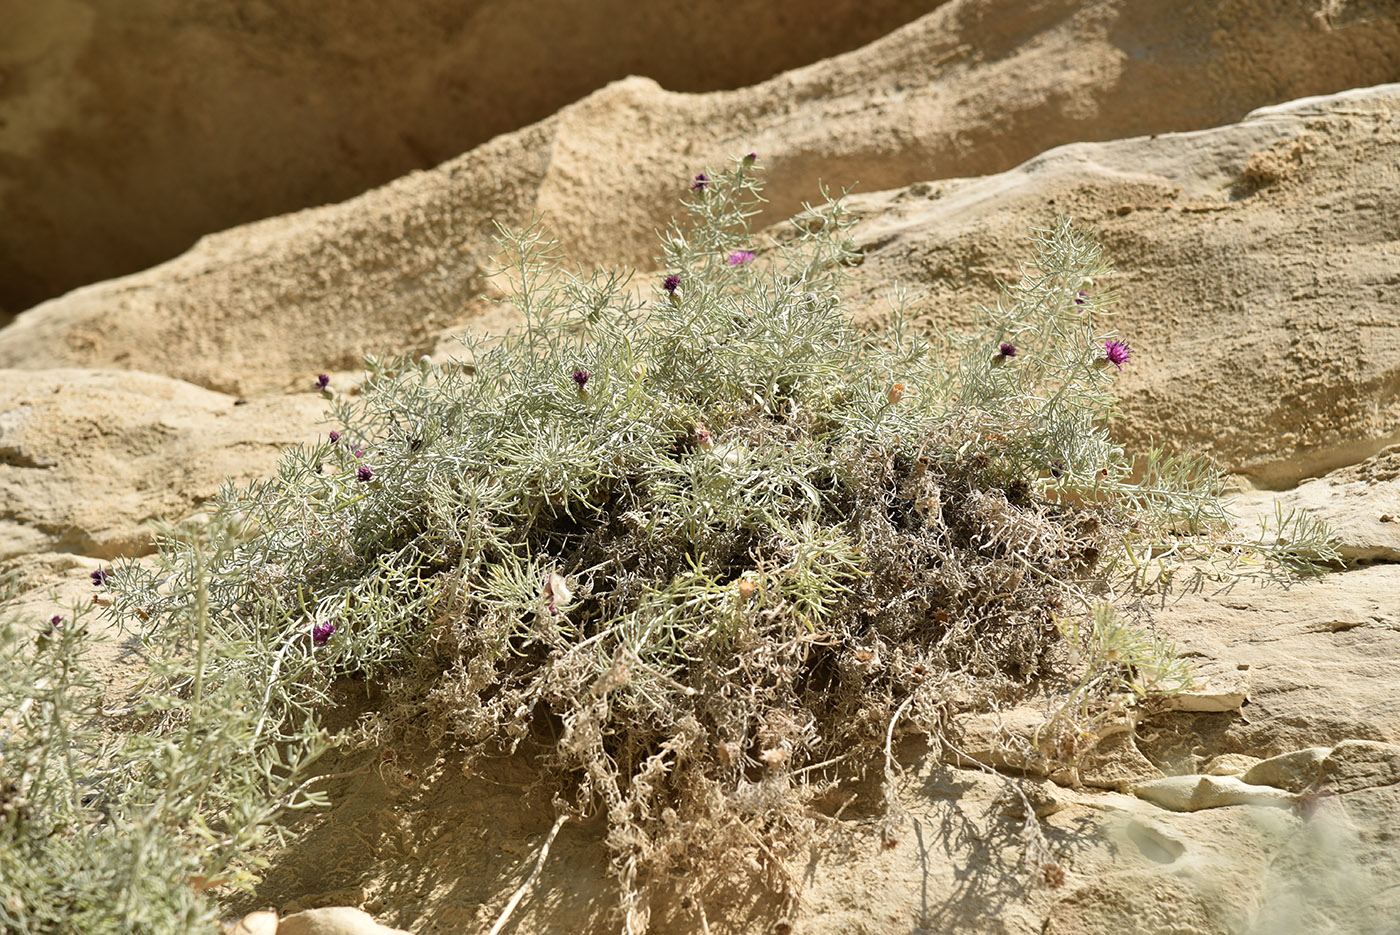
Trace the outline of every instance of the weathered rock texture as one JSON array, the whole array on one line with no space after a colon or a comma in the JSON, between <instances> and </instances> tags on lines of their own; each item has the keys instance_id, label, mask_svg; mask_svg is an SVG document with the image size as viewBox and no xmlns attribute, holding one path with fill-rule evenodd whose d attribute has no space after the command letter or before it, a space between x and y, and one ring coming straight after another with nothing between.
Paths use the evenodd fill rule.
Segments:
<instances>
[{"instance_id":1,"label":"weathered rock texture","mask_svg":"<svg viewBox=\"0 0 1400 935\"><path fill-rule=\"evenodd\" d=\"M216 494L227 478L241 484L270 474L285 446L315 439L326 406L316 393L266 397L237 406L234 398L167 378L137 372L0 370L0 561L29 553L71 552L96 558L144 554L151 538L150 519L181 519Z\"/></svg>"},{"instance_id":2,"label":"weathered rock texture","mask_svg":"<svg viewBox=\"0 0 1400 935\"><path fill-rule=\"evenodd\" d=\"M28 591L18 609L37 620L94 597L88 573L109 557L146 550L145 518L186 516L224 477L267 473L280 446L317 437L323 408L309 381L324 369L345 389L362 352L430 352L451 327L510 323L509 308L486 312L490 226L544 211L579 260L647 262L655 229L699 167L755 148L772 174L772 221L812 194L817 178L866 183L856 199L865 278L849 296L867 321L894 279L927 291L923 320L957 328L1029 252L1028 230L1065 212L1096 226L1118 271L1122 330L1136 350L1120 381L1128 417L1117 430L1135 448L1150 438L1212 454L1264 486L1297 488L1244 494L1239 514L1305 508L1335 524L1350 564L1343 573L1288 587L1260 581L1197 591L1150 609L1154 622L1196 666L1201 685L1111 734L1076 775L1041 777L1032 759L1010 760L998 737L1031 736L1046 710L1033 705L951 725L958 757L904 744L899 792L909 820L890 848L867 821L882 793L863 789L872 810L847 812L804 875L808 890L795 920L762 899L755 875L690 906L657 901L652 931L730 933L1245 933L1382 932L1400 912L1393 830L1400 822L1400 585L1395 503L1400 412L1400 85L1381 86L1244 113L1291 96L1400 78L1400 27L1388 3L1243 0L1237 3L956 0L865 48L736 91L683 96L642 78L618 82L545 120L351 201L218 234L166 265L39 305L0 335L0 393L0 553ZM434 750L402 750L373 770L327 784L336 808L311 818L244 911L271 904L287 912L352 904L412 931L486 931L528 868L553 812L528 763L490 759L472 776ZM568 826L557 839L540 881L512 918L513 932L617 932L600 826ZM285 26L259 26L266 5L238 4L223 33L193 13L179 25L206 52L243 35L248 69L272 61L259 95L299 80L276 69L298 57ZM63 17L103 21L77 0L56 0L24 35L78 36ZM413 151L371 105L345 161L398 171L353 148L377 135ZM235 150L210 170L247 172L269 191L288 178ZM330 81L365 48L344 39L309 69ZM82 45L58 41L29 67L67 75ZM59 168L77 178L111 127L97 125ZM1045 851L1028 861L1023 799L1043 822ZM120 688L138 665L115 646L101 673ZM32 124L44 82L5 88ZM350 105L308 96L297 111L343 115ZM271 145L286 128L279 113L248 146ZM411 19L393 42L417 49L424 24ZM319 36L326 23L297 18L297 28ZM142 162L136 146L106 154ZM1014 781L977 763L1025 773Z\"/></svg>"},{"instance_id":3,"label":"weathered rock texture","mask_svg":"<svg viewBox=\"0 0 1400 935\"><path fill-rule=\"evenodd\" d=\"M0 348L0 366L130 366L237 393L279 385L289 372L355 365L363 353L427 341L436 330L470 318L491 249L492 219L515 225L542 211L580 261L648 263L656 230L675 209L675 197L698 168L756 149L772 173L770 220L786 218L814 193L818 180L875 191L932 179L1002 172L1057 144L1213 126L1264 104L1400 78L1400 22L1363 3L1250 0L1225 5L1193 2L955 0L865 48L739 90L703 95L669 93L651 79L631 78L612 85L547 119L350 202L212 236L168 267L80 291L25 316L43 356L28 363L12 342ZM235 16L222 30L194 22L180 35L205 58L232 44L259 75L226 152L202 106L174 110L166 139L180 166L212 165L212 176L190 179L138 141L165 124L153 119L79 146L69 133L37 158L45 173L0 193L7 210L0 257L87 257L157 240L155 217L284 183L299 162L335 174L375 139L400 152L414 132L388 133L377 109L407 113L395 78L371 106L343 91L376 83L349 65L323 67L334 90L317 91L303 104L271 77L294 55L273 38L248 40ZM323 128L296 160L278 148L311 112L345 113L357 114L349 130ZM366 51L352 36L300 18L291 21L308 36L337 35L333 61L353 63ZM68 178L63 166L94 159L103 179L118 178L117 194ZM140 265L221 224L188 225L161 250L107 269ZM104 23L76 0L63 0L56 8ZM33 259L0 273L0 282L19 282ZM105 82L110 93L142 94L125 80ZM736 10L729 37L755 31ZM62 205L71 217L45 221L30 191L57 217ZM668 25L666 43L682 43L679 14ZM144 174L139 184L114 168L120 160ZM261 102L290 100L290 118ZM277 345L272 336L290 333L302 339ZM41 115L63 110L45 98ZM94 269L69 284L104 274Z\"/></svg>"},{"instance_id":4,"label":"weathered rock texture","mask_svg":"<svg viewBox=\"0 0 1400 935\"><path fill-rule=\"evenodd\" d=\"M1135 349L1119 384L1126 417L1114 430L1138 450L1154 440L1213 455L1227 470L1249 474L1262 486L1285 486L1367 457L1400 437L1400 84L1263 108L1237 124L1198 132L1060 147L999 176L917 185L853 200L855 208L870 218L857 235L866 252L865 283L878 291L897 279L928 292L926 319L956 326L996 299L996 280L1013 280L1030 249L1029 231L1065 214L1094 227L1118 273L1094 288L1117 291L1122 298L1115 326Z\"/></svg>"},{"instance_id":5,"label":"weathered rock texture","mask_svg":"<svg viewBox=\"0 0 1400 935\"><path fill-rule=\"evenodd\" d=\"M651 0L644 4L558 0L415 0L399 3L279 0L0 0L0 308L13 312L77 286L146 267L186 249L201 235L257 219L343 199L417 169L427 169L498 135L543 118L614 79L645 74L671 90L688 92L741 87L864 44L938 6L940 0L823 0L818 16L805 0Z\"/></svg>"}]
</instances>

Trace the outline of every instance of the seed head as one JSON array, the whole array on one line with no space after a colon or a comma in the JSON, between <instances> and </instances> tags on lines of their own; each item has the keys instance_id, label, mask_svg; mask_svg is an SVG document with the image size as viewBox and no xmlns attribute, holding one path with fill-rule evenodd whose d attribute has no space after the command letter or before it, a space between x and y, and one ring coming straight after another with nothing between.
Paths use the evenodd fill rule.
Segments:
<instances>
[{"instance_id":1,"label":"seed head","mask_svg":"<svg viewBox=\"0 0 1400 935\"><path fill-rule=\"evenodd\" d=\"M692 191L704 191L710 183L710 178L703 172L696 175L690 187Z\"/></svg>"},{"instance_id":2,"label":"seed head","mask_svg":"<svg viewBox=\"0 0 1400 935\"><path fill-rule=\"evenodd\" d=\"M905 391L905 386L901 383L895 383L890 389L888 393L888 402L892 405L897 403L903 398Z\"/></svg>"},{"instance_id":3,"label":"seed head","mask_svg":"<svg viewBox=\"0 0 1400 935\"><path fill-rule=\"evenodd\" d=\"M1112 363L1121 371L1122 365L1130 359L1132 351L1127 342L1109 338L1105 343L1105 357L1108 362Z\"/></svg>"},{"instance_id":4,"label":"seed head","mask_svg":"<svg viewBox=\"0 0 1400 935\"><path fill-rule=\"evenodd\" d=\"M663 288L669 293L674 294L679 286L680 278L678 275L672 274L665 277L663 281Z\"/></svg>"},{"instance_id":5,"label":"seed head","mask_svg":"<svg viewBox=\"0 0 1400 935\"><path fill-rule=\"evenodd\" d=\"M374 477L372 468L367 465L361 465L357 471L357 479L361 482L368 482Z\"/></svg>"},{"instance_id":6,"label":"seed head","mask_svg":"<svg viewBox=\"0 0 1400 935\"><path fill-rule=\"evenodd\" d=\"M730 254L727 261L730 266L741 266L746 265L755 258L755 253L748 251L740 250Z\"/></svg>"},{"instance_id":7,"label":"seed head","mask_svg":"<svg viewBox=\"0 0 1400 935\"><path fill-rule=\"evenodd\" d=\"M337 629L334 623L329 621L319 621L313 626L312 633L313 644L316 646L322 646L326 644Z\"/></svg>"}]
</instances>

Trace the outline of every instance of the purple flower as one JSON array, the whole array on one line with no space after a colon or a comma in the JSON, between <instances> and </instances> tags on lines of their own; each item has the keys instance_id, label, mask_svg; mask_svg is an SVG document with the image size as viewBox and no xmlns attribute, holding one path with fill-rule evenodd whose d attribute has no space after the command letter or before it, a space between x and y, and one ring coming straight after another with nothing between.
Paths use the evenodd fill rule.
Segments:
<instances>
[{"instance_id":1,"label":"purple flower","mask_svg":"<svg viewBox=\"0 0 1400 935\"><path fill-rule=\"evenodd\" d=\"M57 629L62 628L63 618L61 615L54 615L49 621L52 628Z\"/></svg>"},{"instance_id":2,"label":"purple flower","mask_svg":"<svg viewBox=\"0 0 1400 935\"><path fill-rule=\"evenodd\" d=\"M1128 343L1114 339L1107 339L1105 343L1105 354L1107 361L1113 363L1121 372L1122 364L1130 359L1132 351Z\"/></svg>"},{"instance_id":3,"label":"purple flower","mask_svg":"<svg viewBox=\"0 0 1400 935\"><path fill-rule=\"evenodd\" d=\"M329 432L329 439L332 444L338 443L341 436L337 431L333 430Z\"/></svg>"},{"instance_id":4,"label":"purple flower","mask_svg":"<svg viewBox=\"0 0 1400 935\"><path fill-rule=\"evenodd\" d=\"M373 477L373 470L367 465L361 465L357 471L357 479L361 482L369 482Z\"/></svg>"},{"instance_id":5,"label":"purple flower","mask_svg":"<svg viewBox=\"0 0 1400 935\"><path fill-rule=\"evenodd\" d=\"M322 373L317 376L316 384L318 389L324 390L329 387L330 379L328 374Z\"/></svg>"},{"instance_id":6,"label":"purple flower","mask_svg":"<svg viewBox=\"0 0 1400 935\"><path fill-rule=\"evenodd\" d=\"M1061 477L1066 469L1064 462L1058 460L1051 463L1049 467L1049 471L1052 477L1058 478Z\"/></svg>"},{"instance_id":7,"label":"purple flower","mask_svg":"<svg viewBox=\"0 0 1400 935\"><path fill-rule=\"evenodd\" d=\"M1079 291L1075 300L1075 304L1080 305L1085 305L1088 294L1084 291Z\"/></svg>"},{"instance_id":8,"label":"purple flower","mask_svg":"<svg viewBox=\"0 0 1400 935\"><path fill-rule=\"evenodd\" d=\"M581 369L573 372L572 378L581 392L584 388L592 375L587 371Z\"/></svg>"},{"instance_id":9,"label":"purple flower","mask_svg":"<svg viewBox=\"0 0 1400 935\"><path fill-rule=\"evenodd\" d=\"M358 449L354 451L354 457L357 459L362 459L365 453L363 449Z\"/></svg>"},{"instance_id":10,"label":"purple flower","mask_svg":"<svg viewBox=\"0 0 1400 935\"><path fill-rule=\"evenodd\" d=\"M680 276L672 274L665 277L663 281L663 288L669 293L674 294L680 283Z\"/></svg>"},{"instance_id":11,"label":"purple flower","mask_svg":"<svg viewBox=\"0 0 1400 935\"><path fill-rule=\"evenodd\" d=\"M1015 346L1009 343L1001 342L999 349L999 354L1003 357L1014 357L1017 352Z\"/></svg>"},{"instance_id":12,"label":"purple flower","mask_svg":"<svg viewBox=\"0 0 1400 935\"><path fill-rule=\"evenodd\" d=\"M313 645L319 646L325 645L336 631L336 627L334 623L327 621L319 621L313 626L312 633Z\"/></svg>"},{"instance_id":13,"label":"purple flower","mask_svg":"<svg viewBox=\"0 0 1400 935\"><path fill-rule=\"evenodd\" d=\"M749 152L744 158L745 162L751 164L757 161L759 155L755 152Z\"/></svg>"},{"instance_id":14,"label":"purple flower","mask_svg":"<svg viewBox=\"0 0 1400 935\"><path fill-rule=\"evenodd\" d=\"M94 586L99 587L106 585L111 574L109 569L99 568L91 572L91 579Z\"/></svg>"},{"instance_id":15,"label":"purple flower","mask_svg":"<svg viewBox=\"0 0 1400 935\"><path fill-rule=\"evenodd\" d=\"M703 172L696 175L690 187L692 191L704 191L710 183L710 178Z\"/></svg>"},{"instance_id":16,"label":"purple flower","mask_svg":"<svg viewBox=\"0 0 1400 935\"><path fill-rule=\"evenodd\" d=\"M727 261L730 266L742 266L747 264L755 258L755 254L749 251L740 250L729 255Z\"/></svg>"}]
</instances>

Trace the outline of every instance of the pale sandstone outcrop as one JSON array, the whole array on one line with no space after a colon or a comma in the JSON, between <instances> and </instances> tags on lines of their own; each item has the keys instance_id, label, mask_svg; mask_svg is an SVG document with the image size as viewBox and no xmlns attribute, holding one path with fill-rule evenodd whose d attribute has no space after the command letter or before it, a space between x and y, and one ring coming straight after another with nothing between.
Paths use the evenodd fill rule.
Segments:
<instances>
[{"instance_id":1,"label":"pale sandstone outcrop","mask_svg":"<svg viewBox=\"0 0 1400 935\"><path fill-rule=\"evenodd\" d=\"M303 370L355 367L364 353L428 347L439 331L475 318L492 250L493 220L513 226L543 212L573 257L582 262L649 264L656 251L654 233L674 211L688 179L701 168L756 149L771 173L769 220L787 218L816 193L818 180L871 192L935 179L999 173L1060 144L1206 127L1233 121L1259 105L1389 80L1400 74L1400 24L1359 4L1334 3L1318 9L1289 0L1250 0L1226 6L1086 0L1026 6L1018 0L955 0L866 47L738 90L701 94L673 94L646 77L622 79L541 121L349 201L212 234L176 260L146 272L87 287L28 311L0 337L0 366L128 368L163 374L215 389L244 394L282 386ZM105 236L166 208L170 170L161 169L154 192L114 223L83 228ZM1121 263L1156 255L1152 239L1109 243ZM1021 256L985 241L965 247L967 266L986 266L979 256ZM17 247L45 242L38 223L14 225ZM1355 221L1365 232L1389 214L1384 198ZM1237 271L1225 269L1217 296L1231 296ZM1162 258L1172 264L1194 265L1203 253ZM221 197L230 185L201 188L201 200ZM1179 296L1187 304L1207 296L1208 279L1198 294ZM103 150L102 168L122 151Z\"/></svg>"},{"instance_id":2,"label":"pale sandstone outcrop","mask_svg":"<svg viewBox=\"0 0 1400 935\"><path fill-rule=\"evenodd\" d=\"M0 560L32 553L69 552L100 559L147 552L152 519L178 520L212 498L227 479L244 482L270 474L285 447L323 437L326 403L310 389L287 396L275 395L244 401L175 380L146 373L74 370L0 370Z\"/></svg>"},{"instance_id":3,"label":"pale sandstone outcrop","mask_svg":"<svg viewBox=\"0 0 1400 935\"><path fill-rule=\"evenodd\" d=\"M1272 108L1220 129L1061 147L1009 168L1054 142L1156 131L1189 110L1196 125L1301 80L1293 68L1352 68L1393 61L1392 23L1364 4L1181 10L1148 4L1048 4L1008 19L1004 4L956 1L867 49L740 91L694 97L667 94L645 80L622 81L545 121L359 199L213 236L173 263L35 308L0 337L0 385L0 534L27 591L19 610L37 622L95 594L88 574L110 556L145 550L144 519L184 517L228 475L266 475L283 445L320 438L325 404L308 387L316 371L354 367L362 351L431 351L445 329L480 318L488 217L512 220L543 208L583 260L646 259L653 228L697 164L757 147L773 172L776 217L835 168L892 190L855 197L867 280L850 297L867 320L894 278L928 290L924 319L958 327L1027 253L1027 228L1065 211L1100 228L1123 298L1118 326L1137 350L1120 383L1129 417L1118 430L1133 447L1150 437L1214 454L1225 466L1277 487L1336 470L1290 491L1245 493L1238 512L1300 506L1335 524L1349 560L1379 562L1288 587L1261 581L1185 594L1152 609L1153 621L1197 667L1201 686L1109 734L1076 776L1039 777L1024 745L1047 712L1035 704L957 725L968 759L951 762L910 740L900 751L899 795L909 820L887 849L853 808L803 874L808 888L794 920L740 882L709 894L703 909L657 900L652 931L709 932L898 933L1363 932L1400 913L1392 830L1400 820L1400 583L1391 521L1400 362L1396 285L1400 86L1378 87ZM256 904L366 905L383 921L423 931L484 931L518 882L552 816L525 803L534 774L522 760L488 762L470 777L431 751L401 751L405 761L330 785L335 806L276 858ZM538 884L513 917L517 932L616 932L600 828L568 826L560 835ZM1047 837L1046 865L1025 859L1024 806L1009 784L1021 783ZM118 644L98 668L114 687L126 685L140 660ZM1376 48L1352 62L1325 51L1364 39ZM247 405L190 383L253 393ZM1312 57L1302 65L1269 56L1301 47ZM1003 37L968 51L968 35Z\"/></svg>"}]
</instances>

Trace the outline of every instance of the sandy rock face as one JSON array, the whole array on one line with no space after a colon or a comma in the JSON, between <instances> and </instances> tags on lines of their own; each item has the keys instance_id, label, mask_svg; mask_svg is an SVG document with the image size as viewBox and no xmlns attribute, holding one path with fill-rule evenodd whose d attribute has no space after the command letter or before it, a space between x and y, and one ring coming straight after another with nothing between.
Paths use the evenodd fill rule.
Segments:
<instances>
[{"instance_id":1,"label":"sandy rock face","mask_svg":"<svg viewBox=\"0 0 1400 935\"><path fill-rule=\"evenodd\" d=\"M1400 333L1395 324L1400 292L1394 279L1400 252L1392 219L1400 212L1400 85L1387 85L1260 110L1237 124L1205 131L1060 147L1000 176L917 185L852 201L869 218L856 235L866 254L863 288L882 291L896 280L927 290L926 318L948 328L966 325L977 305L995 302L997 280L1013 280L1030 249L1028 231L1066 215L1096 229L1117 275L1090 288L1119 293L1118 316L1110 322L1135 349L1118 382L1126 417L1114 429L1136 451L1156 440L1213 456L1225 469L1249 474L1261 485L1282 487L1366 457L1396 440L1400 431ZM884 304L872 293L856 301L879 313Z\"/></svg>"},{"instance_id":2,"label":"sandy rock face","mask_svg":"<svg viewBox=\"0 0 1400 935\"><path fill-rule=\"evenodd\" d=\"M938 6L937 0L824 0L819 17L801 0L654 0L644 7L601 0L514 0L508 5L456 0L416 0L388 5L329 0L308 5L282 0L248 0L196 5L160 0L0 0L0 110L0 215L8 219L0 239L0 308L13 312L77 286L149 266L188 248L201 235L264 217L341 200L415 170L427 169L496 136L543 118L612 80L639 73L685 93L739 87L867 43Z\"/></svg>"},{"instance_id":3,"label":"sandy rock face","mask_svg":"<svg viewBox=\"0 0 1400 935\"><path fill-rule=\"evenodd\" d=\"M175 261L149 272L83 289L28 312L0 338L0 367L133 367L233 393L280 387L290 374L324 366L354 367L366 352L430 347L436 333L478 316L495 220L514 226L543 211L572 255L582 262L650 264L655 232L676 209L676 198L697 169L756 149L771 172L769 220L787 218L815 193L818 181L872 191L934 179L1002 172L1054 145L1224 124L1265 103L1390 80L1400 71L1400 28L1393 19L1334 3L1323 16L1287 0L1256 0L1234 7L1098 0L1029 6L1008 0L951 0L915 22L863 48L740 90L694 95L670 93L648 78L622 80L532 126L498 138L458 158L350 201L214 235ZM103 251L73 232L118 230L186 202L241 198L238 184L200 180L201 199L170 198L175 169L140 152L131 158L154 172L154 191L132 184L141 208L119 207L122 225L64 221L47 241L30 222L0 256L58 257L60 242L89 257ZM252 145L278 169L262 173L234 161L249 179L284 180L291 169L272 141L298 137L270 129L281 117L259 105ZM333 156L314 150L317 171L334 172L347 162L339 138L354 152L369 139L407 146L383 130L387 120L332 136ZM246 151L179 131L219 156L180 159L184 165L226 166ZM83 205L107 204L60 174L58 185ZM98 145L105 173L115 153ZM0 282L23 278L18 270L0 272ZM402 110L391 81L385 100ZM142 243L156 241L153 231L136 230ZM197 230L190 224L177 240L187 243ZM46 204L68 200L45 189Z\"/></svg>"},{"instance_id":4,"label":"sandy rock face","mask_svg":"<svg viewBox=\"0 0 1400 935\"><path fill-rule=\"evenodd\" d=\"M1244 113L1263 102L1395 78L1400 71L1400 27L1380 4L1251 0L1236 4L953 0L870 46L739 91L683 96L640 78L618 82L543 121L351 201L216 234L170 264L42 304L0 335L0 387L0 561L22 575L21 615L38 622L102 596L88 576L110 558L147 549L146 518L186 516L225 479L266 476L283 446L320 437L325 404L309 387L316 371L356 367L363 352L432 350L446 329L485 320L490 224L545 211L580 260L646 262L653 234L698 166L755 148L771 172L774 221L827 181L864 181L857 235L867 276L850 297L867 320L894 279L927 289L924 319L957 328L1029 252L1027 230L1066 213L1099 228L1122 298L1118 327L1136 350L1119 383L1128 409L1120 434L1133 447L1154 439L1209 453L1262 485L1297 488L1242 496L1239 514L1300 507L1333 523L1350 563L1343 572L1287 587L1263 580L1205 587L1148 609L1153 622L1196 666L1198 687L1117 724L1076 772L1044 773L1032 747L1046 707L1031 705L953 724L964 758L906 741L897 790L909 820L891 841L850 811L803 874L808 887L795 917L765 900L755 872L696 903L652 906L652 932L949 933L1363 933L1400 914L1393 836L1400 819L1400 544L1395 538L1400 331L1396 325L1400 190L1400 85L1380 86ZM289 934L391 931L348 902L415 931L485 931L528 869L553 815L524 759L494 758L469 775L438 750L404 750L400 760L331 783L332 800L275 859L254 904L311 910L248 916L245 928ZM602 827L568 824L537 885L512 919L515 932L618 932ZM167 199L130 187L151 217L118 207L141 238L195 215L169 185L180 163L257 175L247 190L273 192L325 152L293 137L285 175L257 170L244 148L201 162L180 149L163 162L136 146L168 140L151 121L150 141L105 156L144 165ZM285 28L317 35L347 7L270 20L271 1L234 4L218 28L192 20L199 55L229 44L287 63L301 55ZM63 75L115 21L100 4L60 0L23 10L61 40L33 68ZM331 183L419 151L379 123L351 135L348 158L324 168ZM41 116L61 124L54 80L0 88L28 109L0 132L0 155ZM310 134L324 136L345 111L313 95L288 111L329 115ZM125 687L139 662L130 654L99 661L101 677ZM272 115L247 145L274 155L287 116ZM405 49L442 24L399 11ZM90 204L79 156L54 173ZM14 264L49 255L35 223ZM205 184L218 211L241 189ZM222 124L188 145L217 147Z\"/></svg>"},{"instance_id":5,"label":"sandy rock face","mask_svg":"<svg viewBox=\"0 0 1400 935\"><path fill-rule=\"evenodd\" d=\"M38 552L73 552L96 559L144 553L150 538L148 519L178 520L215 495L227 477L245 482L271 473L284 447L324 435L325 402L315 393L267 397L239 405L230 397L167 378L130 372L0 370L0 560Z\"/></svg>"}]
</instances>

